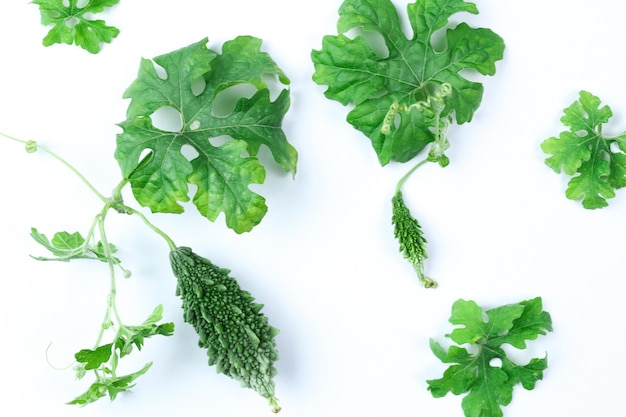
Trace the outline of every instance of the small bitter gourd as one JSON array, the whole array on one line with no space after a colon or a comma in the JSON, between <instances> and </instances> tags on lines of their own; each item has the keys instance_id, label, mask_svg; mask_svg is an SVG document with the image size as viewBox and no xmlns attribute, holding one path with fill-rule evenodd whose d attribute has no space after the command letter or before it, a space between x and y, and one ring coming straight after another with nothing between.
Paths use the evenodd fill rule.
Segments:
<instances>
[{"instance_id":1,"label":"small bitter gourd","mask_svg":"<svg viewBox=\"0 0 626 417\"><path fill-rule=\"evenodd\" d=\"M424 261L428 256L426 248L427 241L424 236L419 222L412 216L403 199L402 192L398 190L392 199L392 224L394 228L394 235L398 241L400 246L400 251L406 259L410 262L418 276L421 283L427 288L436 288L437 282L425 275L424 268Z\"/></svg>"},{"instance_id":2,"label":"small bitter gourd","mask_svg":"<svg viewBox=\"0 0 626 417\"><path fill-rule=\"evenodd\" d=\"M236 280L229 275L230 271L215 265L207 259L195 254L190 247L179 247L170 252L170 261L174 274L178 280L176 294L181 297L185 322L192 324L199 336L199 346L207 349L210 366L215 365L218 373L222 373L240 382L243 387L250 388L269 400L273 412L280 411L275 394L275 385L273 379L277 372L273 364L278 358L275 340L278 330L270 325L267 318L261 311L263 305L256 303L250 293L241 289Z\"/></svg>"}]
</instances>

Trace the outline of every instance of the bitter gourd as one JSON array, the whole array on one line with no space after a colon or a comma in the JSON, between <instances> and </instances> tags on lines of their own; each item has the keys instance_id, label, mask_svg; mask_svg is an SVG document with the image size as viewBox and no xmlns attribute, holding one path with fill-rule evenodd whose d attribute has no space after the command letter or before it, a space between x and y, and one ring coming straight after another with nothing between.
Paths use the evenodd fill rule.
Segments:
<instances>
[{"instance_id":1,"label":"bitter gourd","mask_svg":"<svg viewBox=\"0 0 626 417\"><path fill-rule=\"evenodd\" d=\"M199 346L207 349L210 366L215 365L218 373L222 373L240 382L243 387L251 388L264 397L268 399L274 412L280 411L275 394L275 385L273 379L277 372L273 364L278 358L275 340L278 330L270 325L267 318L261 311L263 305L256 303L250 293L241 289L236 280L229 275L230 271L215 265L207 259L195 254L190 247L178 247L170 252L170 261L174 274L178 280L176 294L181 297L185 322L192 324L199 336Z\"/></svg>"},{"instance_id":2,"label":"bitter gourd","mask_svg":"<svg viewBox=\"0 0 626 417\"><path fill-rule=\"evenodd\" d=\"M402 192L398 190L392 198L392 224L394 228L394 235L398 241L400 246L400 251L406 259L410 262L418 276L421 283L427 288L433 288L437 286L437 282L425 275L424 268L424 261L428 256L426 248L427 241L424 236L419 222L412 216L403 199Z\"/></svg>"}]
</instances>

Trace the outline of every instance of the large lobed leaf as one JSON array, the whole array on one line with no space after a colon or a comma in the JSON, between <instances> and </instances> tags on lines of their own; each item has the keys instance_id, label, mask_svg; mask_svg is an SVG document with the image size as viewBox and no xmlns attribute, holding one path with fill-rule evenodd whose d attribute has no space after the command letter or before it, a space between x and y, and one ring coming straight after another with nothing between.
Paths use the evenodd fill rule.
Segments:
<instances>
[{"instance_id":1,"label":"large lobed leaf","mask_svg":"<svg viewBox=\"0 0 626 417\"><path fill-rule=\"evenodd\" d=\"M267 210L265 199L248 188L250 184L262 184L265 178L265 170L257 156L261 144L267 146L276 162L286 171L295 175L298 152L288 143L281 126L282 120L289 106L289 91L285 87L272 102L266 78L271 75L285 85L290 82L268 54L260 51L261 40L251 37L239 37L223 44L221 55L206 48L207 39L150 60L142 59L138 76L123 96L131 99L127 114L127 120L120 124L124 132L118 135L115 155L124 175L130 182L135 197L140 204L148 207L154 212L179 213L184 209L179 203L189 201L189 183L197 186L193 202L202 215L212 221L223 211L228 227L240 233L249 231L260 222ZM214 108L218 94L228 88L240 84L250 84L257 89L252 97L239 99L231 113L224 115L216 115ZM158 109L172 108L179 113L182 125L179 131L165 131L154 126L151 117ZM225 136L232 138L222 144L212 144L210 139ZM196 156L186 156L183 151L184 146L192 147ZM160 75L155 64L164 71L166 75Z\"/></svg>"},{"instance_id":2,"label":"large lobed leaf","mask_svg":"<svg viewBox=\"0 0 626 417\"><path fill-rule=\"evenodd\" d=\"M459 326L448 336L459 345L469 344L476 348L476 353L469 353L465 347L451 345L447 351L435 340L430 341L431 350L444 363L452 364L444 373L443 378L427 381L428 387L434 397L443 397L449 392L458 395L467 393L462 402L462 407L466 417L502 417L501 406L507 406L511 401L514 386L520 382L525 389L533 389L537 381L543 379L543 372L547 367L547 358L534 358L525 365L519 365L507 357L501 345L508 344L520 349L526 348L526 342L552 331L551 316L543 310L541 298L532 299L491 309L484 312L488 320L483 320L483 310L473 301L459 300L454 303L450 322Z\"/></svg>"},{"instance_id":3,"label":"large lobed leaf","mask_svg":"<svg viewBox=\"0 0 626 417\"><path fill-rule=\"evenodd\" d=\"M541 150L550 155L544 162L557 173L564 172L571 177L565 195L572 200L581 200L584 208L591 209L601 208L608 205L607 199L615 197L615 190L626 186L626 132L614 137L609 137L602 134L602 127L612 116L612 110L607 106L600 107L602 100L586 91L580 91L578 100L564 110L564 114L560 121L570 130L561 132L559 136L546 139L541 145Z\"/></svg>"},{"instance_id":4,"label":"large lobed leaf","mask_svg":"<svg viewBox=\"0 0 626 417\"><path fill-rule=\"evenodd\" d=\"M471 120L481 101L483 92L482 84L468 80L461 75L461 71L472 70L484 75L494 75L495 62L503 58L504 41L489 29L472 28L463 22L445 31L445 48L437 49L433 46L435 33L448 25L450 17L459 12L479 13L474 4L460 0L420 0L408 5L408 15L414 36L408 40L403 32L395 6L390 0L346 0L339 9L338 36L324 36L321 50L311 52L316 71L312 77L316 83L329 86L324 95L345 105L350 103L356 105L348 116L348 122L369 137L382 166L393 160L404 162L410 160L435 138L432 130L437 122L417 110L398 113L399 120L389 133L383 133L385 118L394 102L406 107L428 99L436 89L444 83L452 86L452 93L446 100L446 106L440 116L447 117L454 115L457 123L462 124ZM367 32L375 32L381 35L387 50L384 54L376 51L364 36L349 37L345 33L359 28Z\"/></svg>"},{"instance_id":5,"label":"large lobed leaf","mask_svg":"<svg viewBox=\"0 0 626 417\"><path fill-rule=\"evenodd\" d=\"M44 47L59 43L70 44L74 43L93 54L100 52L101 43L110 43L119 33L119 29L109 26L102 20L94 20L89 17L102 12L106 9L117 4L120 0L89 0L83 5L79 5L79 0L33 0L32 3L39 5L41 16L41 23L46 26L53 25L43 40Z\"/></svg>"}]
</instances>

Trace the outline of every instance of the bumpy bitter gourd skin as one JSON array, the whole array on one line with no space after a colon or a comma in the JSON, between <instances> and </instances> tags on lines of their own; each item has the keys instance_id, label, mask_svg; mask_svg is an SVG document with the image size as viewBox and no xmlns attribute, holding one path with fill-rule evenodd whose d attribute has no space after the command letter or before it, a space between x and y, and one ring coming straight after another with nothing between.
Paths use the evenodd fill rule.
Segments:
<instances>
[{"instance_id":1,"label":"bumpy bitter gourd skin","mask_svg":"<svg viewBox=\"0 0 626 417\"><path fill-rule=\"evenodd\" d=\"M269 325L267 317L260 312L264 305L255 303L249 292L242 290L235 279L229 276L229 270L217 267L207 259L196 254L188 247L180 247L170 252L170 261L174 274L178 278L177 295L181 297L185 321L193 325L199 337L199 347L206 348L210 366L215 364L218 373L222 373L240 382L243 387L252 388L262 396L268 399L275 413L280 410L275 397L275 387L273 379L277 372L273 364L278 359L278 355L274 338L278 333L277 329Z\"/></svg>"},{"instance_id":2,"label":"bumpy bitter gourd skin","mask_svg":"<svg viewBox=\"0 0 626 417\"><path fill-rule=\"evenodd\" d=\"M394 227L394 234L400 245L400 251L406 259L410 262L417 274L420 281L427 288L435 288L438 283L425 275L424 270L424 261L428 256L426 249L427 242L423 234L420 224L411 214L409 210L405 205L401 191L397 191L392 200L392 223Z\"/></svg>"}]
</instances>

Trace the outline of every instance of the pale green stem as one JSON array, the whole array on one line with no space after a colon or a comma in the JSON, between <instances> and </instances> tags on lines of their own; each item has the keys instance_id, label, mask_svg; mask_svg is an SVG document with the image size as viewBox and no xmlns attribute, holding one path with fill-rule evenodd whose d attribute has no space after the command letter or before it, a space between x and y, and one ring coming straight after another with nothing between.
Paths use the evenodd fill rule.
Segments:
<instances>
[{"instance_id":1,"label":"pale green stem","mask_svg":"<svg viewBox=\"0 0 626 417\"><path fill-rule=\"evenodd\" d=\"M56 159L78 176L85 185L101 200L106 203L105 207L100 214L104 216L110 207L118 211L130 214L137 214L149 228L165 239L168 245L171 250L175 249L176 245L170 237L160 229L153 224L140 212L130 207L123 204L121 196L121 191L128 183L127 179L123 180L114 188L112 198L107 198L102 194L73 166L64 159L52 151L31 140L28 141L16 138L7 134L0 132L0 135L23 144L29 149L36 150L40 150ZM89 241L94 232L95 226L98 222L96 218L89 231L86 242Z\"/></svg>"},{"instance_id":2,"label":"pale green stem","mask_svg":"<svg viewBox=\"0 0 626 417\"><path fill-rule=\"evenodd\" d=\"M25 145L27 152L31 153L40 150L54 158L71 171L101 200L105 203L101 211L97 214L88 231L83 249L87 254L90 242L95 243L94 235L97 225L100 239L109 270L110 286L104 318L100 327L94 349L98 348L102 342L105 332L109 329L117 327L116 339L128 331L127 327L123 324L117 308L116 301L117 292L115 266L120 267L126 277L130 275L114 257L106 234L105 221L109 209L113 209L121 213L137 215L153 231L165 239L171 251L177 247L172 239L164 232L149 221L145 215L123 203L121 193L124 186L128 184L127 178L123 180L114 188L111 199L98 192L95 188L76 168L55 153L31 140L25 141L0 132L0 135ZM117 354L114 352L110 362L111 377L115 378L117 365ZM100 369L94 369L97 379L101 378Z\"/></svg>"},{"instance_id":3,"label":"pale green stem","mask_svg":"<svg viewBox=\"0 0 626 417\"><path fill-rule=\"evenodd\" d=\"M141 218L146 225L152 230L166 240L170 250L175 250L177 247L173 240L164 232L159 228L149 221L145 215L131 207L124 206L128 213L136 215Z\"/></svg>"},{"instance_id":4,"label":"pale green stem","mask_svg":"<svg viewBox=\"0 0 626 417\"><path fill-rule=\"evenodd\" d=\"M428 159L423 159L423 160L419 162L404 175L398 182L396 186L395 193L396 193L400 192L403 185L410 176L419 168L426 163L429 162Z\"/></svg>"},{"instance_id":5,"label":"pale green stem","mask_svg":"<svg viewBox=\"0 0 626 417\"><path fill-rule=\"evenodd\" d=\"M99 346L102 340L105 331L111 327L112 323L111 317L112 312L119 324L122 324L115 306L116 290L115 264L105 232L104 221L107 212L109 208L107 204L103 210L96 218L103 246L104 253L108 263L110 280L110 290L107 299L107 305L105 314L95 345L95 349Z\"/></svg>"},{"instance_id":6,"label":"pale green stem","mask_svg":"<svg viewBox=\"0 0 626 417\"><path fill-rule=\"evenodd\" d=\"M0 132L0 135L23 144L29 149L40 150L49 155L61 163L69 169L76 175L77 175L82 182L95 194L103 201L108 202L107 198L97 191L93 185L72 165L64 159L52 151L45 147L32 140L28 141L22 140L11 136L4 133Z\"/></svg>"}]
</instances>

